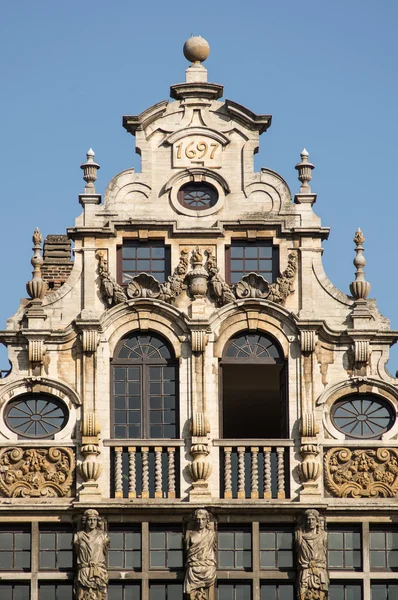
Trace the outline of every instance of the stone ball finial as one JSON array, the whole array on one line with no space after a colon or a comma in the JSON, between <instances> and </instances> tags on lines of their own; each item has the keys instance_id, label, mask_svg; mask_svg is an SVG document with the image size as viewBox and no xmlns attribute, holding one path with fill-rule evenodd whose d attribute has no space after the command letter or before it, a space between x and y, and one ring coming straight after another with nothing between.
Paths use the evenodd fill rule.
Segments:
<instances>
[{"instance_id":1,"label":"stone ball finial","mask_svg":"<svg viewBox=\"0 0 398 600\"><path fill-rule=\"evenodd\" d=\"M205 39L200 36L191 36L185 43L183 49L184 57L189 61L193 63L200 63L204 61L208 58L210 51L210 47L208 43Z\"/></svg>"}]
</instances>

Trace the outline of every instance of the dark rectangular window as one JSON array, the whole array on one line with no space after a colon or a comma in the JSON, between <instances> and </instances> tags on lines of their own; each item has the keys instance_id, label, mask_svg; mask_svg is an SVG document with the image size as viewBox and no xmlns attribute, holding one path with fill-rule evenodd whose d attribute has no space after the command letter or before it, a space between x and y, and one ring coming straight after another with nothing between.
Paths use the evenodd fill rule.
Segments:
<instances>
[{"instance_id":1,"label":"dark rectangular window","mask_svg":"<svg viewBox=\"0 0 398 600\"><path fill-rule=\"evenodd\" d=\"M40 555L39 566L40 570L59 570L61 571L73 569L73 560L72 541L73 535L71 529L49 527L41 526L39 536L39 545Z\"/></svg>"},{"instance_id":2,"label":"dark rectangular window","mask_svg":"<svg viewBox=\"0 0 398 600\"><path fill-rule=\"evenodd\" d=\"M30 548L31 542L30 530L27 528L15 529L11 530L6 528L0 528L0 560L1 570L10 570L29 571L31 558Z\"/></svg>"},{"instance_id":3,"label":"dark rectangular window","mask_svg":"<svg viewBox=\"0 0 398 600\"><path fill-rule=\"evenodd\" d=\"M375 583L371 582L371 600L398 600L398 583L394 582L388 583L383 583L379 582Z\"/></svg>"},{"instance_id":4,"label":"dark rectangular window","mask_svg":"<svg viewBox=\"0 0 398 600\"><path fill-rule=\"evenodd\" d=\"M244 275L253 272L260 274L270 283L275 281L278 275L279 265L279 254L278 247L273 246L271 242L251 242L232 241L231 246L226 249L226 276L228 283L234 284L240 281Z\"/></svg>"},{"instance_id":5,"label":"dark rectangular window","mask_svg":"<svg viewBox=\"0 0 398 600\"><path fill-rule=\"evenodd\" d=\"M220 581L217 586L217 600L251 600L251 584L244 582L224 582Z\"/></svg>"},{"instance_id":6,"label":"dark rectangular window","mask_svg":"<svg viewBox=\"0 0 398 600\"><path fill-rule=\"evenodd\" d=\"M176 370L174 367L160 366L149 366L149 430L150 438L172 438L176 437Z\"/></svg>"},{"instance_id":7,"label":"dark rectangular window","mask_svg":"<svg viewBox=\"0 0 398 600\"><path fill-rule=\"evenodd\" d=\"M124 367L115 367L114 372L113 390L114 394L114 419L115 437L120 439L127 438L138 439L142 437L141 432L141 413L142 409L141 405L142 389L142 367L138 366Z\"/></svg>"},{"instance_id":8,"label":"dark rectangular window","mask_svg":"<svg viewBox=\"0 0 398 600\"><path fill-rule=\"evenodd\" d=\"M328 563L329 569L361 570L361 535L359 529L345 528L334 529L330 528L328 535Z\"/></svg>"},{"instance_id":9,"label":"dark rectangular window","mask_svg":"<svg viewBox=\"0 0 398 600\"><path fill-rule=\"evenodd\" d=\"M6 583L0 582L0 595L3 600L30 600L30 588L29 584L25 583Z\"/></svg>"},{"instance_id":10,"label":"dark rectangular window","mask_svg":"<svg viewBox=\"0 0 398 600\"><path fill-rule=\"evenodd\" d=\"M370 564L371 570L379 570L398 571L398 529L393 529L383 530L374 528L376 529L370 531Z\"/></svg>"},{"instance_id":11,"label":"dark rectangular window","mask_svg":"<svg viewBox=\"0 0 398 600\"><path fill-rule=\"evenodd\" d=\"M251 553L251 532L248 528L230 529L226 529L220 528L218 536L218 565L219 569L250 569L252 564Z\"/></svg>"},{"instance_id":12,"label":"dark rectangular window","mask_svg":"<svg viewBox=\"0 0 398 600\"><path fill-rule=\"evenodd\" d=\"M329 596L330 600L362 600L362 586L360 582L340 583L336 583L329 584Z\"/></svg>"},{"instance_id":13,"label":"dark rectangular window","mask_svg":"<svg viewBox=\"0 0 398 600\"><path fill-rule=\"evenodd\" d=\"M295 600L294 585L290 583L280 583L262 582L260 585L260 600Z\"/></svg>"},{"instance_id":14,"label":"dark rectangular window","mask_svg":"<svg viewBox=\"0 0 398 600\"><path fill-rule=\"evenodd\" d=\"M150 532L150 569L165 569L172 570L181 569L183 566L182 529L153 527Z\"/></svg>"},{"instance_id":15,"label":"dark rectangular window","mask_svg":"<svg viewBox=\"0 0 398 600\"><path fill-rule=\"evenodd\" d=\"M72 600L73 596L73 582L57 583L58 584L50 583L39 583L39 600Z\"/></svg>"},{"instance_id":16,"label":"dark rectangular window","mask_svg":"<svg viewBox=\"0 0 398 600\"><path fill-rule=\"evenodd\" d=\"M161 438L173 438L177 437L176 372L175 366L154 366L147 365L130 367L118 366L114 368L113 382L114 404L114 434L117 439L139 439L147 436L152 439ZM146 430L143 433L143 425Z\"/></svg>"},{"instance_id":17,"label":"dark rectangular window","mask_svg":"<svg viewBox=\"0 0 398 600\"><path fill-rule=\"evenodd\" d=\"M174 583L150 582L149 587L149 596L150 600L183 600L183 587L181 583Z\"/></svg>"},{"instance_id":18,"label":"dark rectangular window","mask_svg":"<svg viewBox=\"0 0 398 600\"><path fill-rule=\"evenodd\" d=\"M110 547L108 555L108 569L135 570L141 570L141 534L139 529L131 529L112 527L109 532L110 542Z\"/></svg>"},{"instance_id":19,"label":"dark rectangular window","mask_svg":"<svg viewBox=\"0 0 398 600\"><path fill-rule=\"evenodd\" d=\"M140 600L141 596L141 588L139 583L130 583L132 582L122 584L118 583L110 582L108 588L108 600Z\"/></svg>"},{"instance_id":20,"label":"dark rectangular window","mask_svg":"<svg viewBox=\"0 0 398 600\"><path fill-rule=\"evenodd\" d=\"M118 250L118 279L121 284L127 284L136 276L143 272L151 275L160 282L164 282L170 274L170 248L159 242L143 242L127 241Z\"/></svg>"},{"instance_id":21,"label":"dark rectangular window","mask_svg":"<svg viewBox=\"0 0 398 600\"><path fill-rule=\"evenodd\" d=\"M293 530L286 528L274 528L262 528L260 532L260 568L265 569L275 569L284 570L293 568Z\"/></svg>"}]
</instances>

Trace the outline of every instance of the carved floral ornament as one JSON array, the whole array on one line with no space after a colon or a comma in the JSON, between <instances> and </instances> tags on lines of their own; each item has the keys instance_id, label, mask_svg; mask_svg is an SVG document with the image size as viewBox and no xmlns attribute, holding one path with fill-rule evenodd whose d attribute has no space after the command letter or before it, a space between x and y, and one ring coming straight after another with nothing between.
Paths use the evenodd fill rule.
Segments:
<instances>
[{"instance_id":1,"label":"carved floral ornament","mask_svg":"<svg viewBox=\"0 0 398 600\"><path fill-rule=\"evenodd\" d=\"M45 448L26 448L8 447L0 450L0 495L15 498L44 498L48 497L52 498L66 496L72 486L75 463L74 455L72 449L55 447Z\"/></svg>"},{"instance_id":2,"label":"carved floral ornament","mask_svg":"<svg viewBox=\"0 0 398 600\"><path fill-rule=\"evenodd\" d=\"M190 252L186 249L181 250L179 262L172 274L165 283L160 283L150 274L142 273L132 278L126 288L118 284L109 272L108 263L104 255L98 254L101 293L105 303L109 306L120 304L132 299L158 299L168 303L173 303L184 290L188 290L193 299L206 297L208 292L218 307L220 307L240 299L252 298L267 299L278 304L284 304L292 290L297 268L297 256L293 253L289 254L287 267L274 283L269 284L262 276L256 273L250 273L246 275L235 285L229 285L220 275L215 256L210 249L205 250L206 262L204 263L203 251L198 246ZM193 265L189 271L189 262Z\"/></svg>"},{"instance_id":3,"label":"carved floral ornament","mask_svg":"<svg viewBox=\"0 0 398 600\"><path fill-rule=\"evenodd\" d=\"M325 487L332 496L344 498L374 498L378 497L389 498L398 496L398 448L385 448L385 447L366 449L353 449L341 447L329 449L324 456L324 469Z\"/></svg>"}]
</instances>

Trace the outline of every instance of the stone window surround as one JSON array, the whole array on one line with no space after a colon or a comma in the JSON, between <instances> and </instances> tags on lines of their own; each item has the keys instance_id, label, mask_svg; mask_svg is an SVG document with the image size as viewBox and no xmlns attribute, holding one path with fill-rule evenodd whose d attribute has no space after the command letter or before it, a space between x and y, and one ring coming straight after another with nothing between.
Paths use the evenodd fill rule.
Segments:
<instances>
[{"instance_id":1,"label":"stone window surround","mask_svg":"<svg viewBox=\"0 0 398 600\"><path fill-rule=\"evenodd\" d=\"M170 201L175 211L180 214L197 218L204 217L217 213L224 207L226 193L230 191L223 177L218 173L202 168L198 168L184 170L171 179L165 187L169 192ZM218 195L218 199L214 205L207 209L203 210L190 209L182 205L179 200L178 194L182 186L188 183L202 183L207 183L214 187Z\"/></svg>"},{"instance_id":2,"label":"stone window surround","mask_svg":"<svg viewBox=\"0 0 398 600\"><path fill-rule=\"evenodd\" d=\"M24 441L34 445L49 441L48 439L36 438L23 438L18 436L18 434L12 431L7 427L4 413L9 401L15 400L20 396L27 394L39 394L44 393L50 396L54 396L58 400L64 403L69 414L69 418L64 428L53 436L52 442L70 441L79 415L79 406L81 403L79 398L73 390L64 384L40 377L35 378L31 377L23 380L15 381L7 386L0 396L0 436L11 442L19 442Z\"/></svg>"},{"instance_id":3,"label":"stone window surround","mask_svg":"<svg viewBox=\"0 0 398 600\"><path fill-rule=\"evenodd\" d=\"M329 438L346 442L355 442L361 445L388 440L392 440L398 436L398 418L396 418L395 424L377 440L372 438L348 438L334 427L331 416L332 407L335 402L347 396L355 396L356 393L361 394L371 394L389 403L392 407L395 414L398 414L398 397L397 390L384 382L378 381L367 377L366 381L361 382L353 380L346 380L325 389L321 396L317 399L316 406L322 408L322 419L324 430L327 434L326 439Z\"/></svg>"}]
</instances>

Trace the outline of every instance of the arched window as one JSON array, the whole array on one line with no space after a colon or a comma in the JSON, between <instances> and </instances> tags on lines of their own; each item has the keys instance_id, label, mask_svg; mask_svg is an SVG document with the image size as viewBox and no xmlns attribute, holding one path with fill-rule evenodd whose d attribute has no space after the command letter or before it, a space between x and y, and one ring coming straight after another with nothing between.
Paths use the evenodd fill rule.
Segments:
<instances>
[{"instance_id":1,"label":"arched window","mask_svg":"<svg viewBox=\"0 0 398 600\"><path fill-rule=\"evenodd\" d=\"M221 387L222 391L221 422L222 438L287 438L286 363L281 348L276 340L259 332L243 332L230 339L226 345L221 363Z\"/></svg>"},{"instance_id":2,"label":"arched window","mask_svg":"<svg viewBox=\"0 0 398 600\"><path fill-rule=\"evenodd\" d=\"M112 362L112 420L113 436L119 439L174 438L178 437L177 364L172 349L166 340L157 334L149 333L144 335L137 332L121 341L116 349L115 356Z\"/></svg>"}]
</instances>

